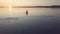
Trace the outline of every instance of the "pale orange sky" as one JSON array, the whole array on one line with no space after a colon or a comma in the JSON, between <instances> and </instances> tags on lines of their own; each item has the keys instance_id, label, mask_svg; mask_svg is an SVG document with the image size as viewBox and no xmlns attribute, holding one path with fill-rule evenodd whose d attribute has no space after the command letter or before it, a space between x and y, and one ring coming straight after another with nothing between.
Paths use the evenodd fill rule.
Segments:
<instances>
[{"instance_id":1,"label":"pale orange sky","mask_svg":"<svg viewBox=\"0 0 60 34\"><path fill-rule=\"evenodd\" d=\"M60 5L60 0L0 0L0 6L6 6L10 5L15 6L37 6L35 5L41 6L54 5Z\"/></svg>"},{"instance_id":2,"label":"pale orange sky","mask_svg":"<svg viewBox=\"0 0 60 34\"><path fill-rule=\"evenodd\" d=\"M10 5L15 6L44 6L48 4L33 4L23 3L25 4L22 3L18 4L14 3L12 4L11 4L4 3L0 4L0 6L6 6Z\"/></svg>"}]
</instances>

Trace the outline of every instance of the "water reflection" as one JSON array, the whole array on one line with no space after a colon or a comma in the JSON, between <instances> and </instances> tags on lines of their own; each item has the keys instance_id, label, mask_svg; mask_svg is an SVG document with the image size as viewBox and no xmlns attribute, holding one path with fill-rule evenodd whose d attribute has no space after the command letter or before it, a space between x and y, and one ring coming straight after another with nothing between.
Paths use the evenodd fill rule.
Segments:
<instances>
[{"instance_id":1,"label":"water reflection","mask_svg":"<svg viewBox=\"0 0 60 34\"><path fill-rule=\"evenodd\" d=\"M56 15L60 14L60 10L58 9L47 8L12 8L12 11L10 13L9 8L0 8L0 17L18 17L25 16L25 14L28 15L28 12L26 12L26 9L29 11L29 16L34 16L47 15ZM12 13L12 15L9 14Z\"/></svg>"},{"instance_id":2,"label":"water reflection","mask_svg":"<svg viewBox=\"0 0 60 34\"><path fill-rule=\"evenodd\" d=\"M52 8L14 8L12 9L12 15L9 15L9 10L7 10L8 8L5 9L5 8L4 9L0 8L0 10L1 12L0 12L0 34L60 34L60 9L52 9ZM26 9L30 11L26 13ZM26 16L26 15L29 15L29 16ZM29 13L29 14L28 14ZM25 14L26 14L26 15Z\"/></svg>"}]
</instances>

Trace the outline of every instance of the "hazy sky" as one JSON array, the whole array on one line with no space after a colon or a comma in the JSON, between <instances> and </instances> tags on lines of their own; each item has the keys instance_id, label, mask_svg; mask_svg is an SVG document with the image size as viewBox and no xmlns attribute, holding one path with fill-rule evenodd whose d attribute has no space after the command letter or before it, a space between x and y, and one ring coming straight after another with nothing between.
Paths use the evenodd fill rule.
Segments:
<instances>
[{"instance_id":1,"label":"hazy sky","mask_svg":"<svg viewBox=\"0 0 60 34\"><path fill-rule=\"evenodd\" d=\"M60 5L60 0L0 0L0 4L10 4L14 5L15 4L26 5L57 5L55 4Z\"/></svg>"}]
</instances>

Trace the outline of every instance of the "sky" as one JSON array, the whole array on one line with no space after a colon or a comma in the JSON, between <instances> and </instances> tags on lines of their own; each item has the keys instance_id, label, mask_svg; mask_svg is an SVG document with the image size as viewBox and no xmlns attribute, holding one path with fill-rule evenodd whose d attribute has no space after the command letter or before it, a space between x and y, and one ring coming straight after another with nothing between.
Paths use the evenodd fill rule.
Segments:
<instances>
[{"instance_id":1,"label":"sky","mask_svg":"<svg viewBox=\"0 0 60 34\"><path fill-rule=\"evenodd\" d=\"M36 6L34 5L42 6L53 5L60 5L60 0L0 0L0 5L16 5L25 6L29 6L33 5Z\"/></svg>"}]
</instances>

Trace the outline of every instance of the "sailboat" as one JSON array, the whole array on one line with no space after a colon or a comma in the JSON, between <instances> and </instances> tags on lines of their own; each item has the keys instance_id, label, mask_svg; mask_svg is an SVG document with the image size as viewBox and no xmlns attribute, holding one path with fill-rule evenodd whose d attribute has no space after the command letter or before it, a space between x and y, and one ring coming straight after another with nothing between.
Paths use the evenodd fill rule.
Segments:
<instances>
[{"instance_id":1,"label":"sailboat","mask_svg":"<svg viewBox=\"0 0 60 34\"><path fill-rule=\"evenodd\" d=\"M26 10L26 15L28 15L28 10Z\"/></svg>"}]
</instances>

